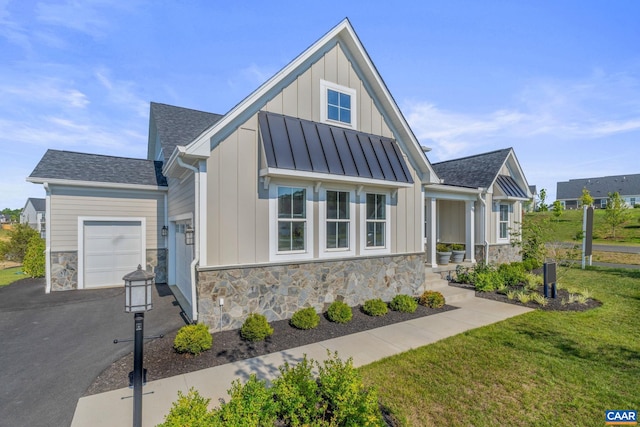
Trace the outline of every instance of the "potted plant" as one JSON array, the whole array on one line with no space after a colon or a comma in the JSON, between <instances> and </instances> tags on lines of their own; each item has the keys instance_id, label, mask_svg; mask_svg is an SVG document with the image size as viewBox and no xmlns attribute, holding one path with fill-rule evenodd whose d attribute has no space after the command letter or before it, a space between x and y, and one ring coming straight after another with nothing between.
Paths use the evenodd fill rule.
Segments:
<instances>
[{"instance_id":1,"label":"potted plant","mask_svg":"<svg viewBox=\"0 0 640 427\"><path fill-rule=\"evenodd\" d=\"M436 245L437 263L439 265L446 265L449 263L452 253L448 245L447 245L443 243L439 243Z\"/></svg>"},{"instance_id":2,"label":"potted plant","mask_svg":"<svg viewBox=\"0 0 640 427\"><path fill-rule=\"evenodd\" d=\"M453 244L451 245L452 253L451 262L456 263L460 263L464 261L465 253L466 255L465 249L465 245L463 244Z\"/></svg>"}]
</instances>

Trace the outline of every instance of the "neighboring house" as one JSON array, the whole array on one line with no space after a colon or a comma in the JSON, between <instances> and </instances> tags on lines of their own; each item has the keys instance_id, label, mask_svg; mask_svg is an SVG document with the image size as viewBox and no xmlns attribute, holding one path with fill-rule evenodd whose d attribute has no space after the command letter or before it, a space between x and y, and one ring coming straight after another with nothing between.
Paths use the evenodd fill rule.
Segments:
<instances>
[{"instance_id":1,"label":"neighboring house","mask_svg":"<svg viewBox=\"0 0 640 427\"><path fill-rule=\"evenodd\" d=\"M46 206L45 199L39 198L28 198L20 215L20 224L28 224L32 228L41 233L45 228Z\"/></svg>"},{"instance_id":2,"label":"neighboring house","mask_svg":"<svg viewBox=\"0 0 640 427\"><path fill-rule=\"evenodd\" d=\"M605 208L609 199L609 193L618 192L628 205L632 207L637 203L640 204L640 174L635 174L631 175L622 175L590 178L574 179L564 182L558 182L557 186L556 199L560 201L566 209L575 209L581 207L580 198L581 198L583 189L587 189L594 200L594 207L599 208Z\"/></svg>"},{"instance_id":3,"label":"neighboring house","mask_svg":"<svg viewBox=\"0 0 640 427\"><path fill-rule=\"evenodd\" d=\"M519 225L522 201L529 199L528 185L512 149L431 165L348 20L343 21L223 116L155 103L151 104L147 161L55 151L47 152L28 180L45 184L50 211L47 219L48 289L85 288L107 284L99 281L102 262L110 269L126 264L129 271L147 251L147 269L156 268L158 282L167 281L189 318L220 329L237 329L251 311L265 314L269 321L289 318L298 308L312 306L319 311L336 299L355 305L375 297L388 300L399 293L416 295L424 289L426 268L436 268L436 242L465 243L468 262L482 257L491 261L519 259L509 231ZM118 236L135 236L134 262L124 261L128 246L119 247ZM110 278L109 285L117 285L120 273Z\"/></svg>"},{"instance_id":4,"label":"neighboring house","mask_svg":"<svg viewBox=\"0 0 640 427\"><path fill-rule=\"evenodd\" d=\"M11 219L9 215L1 214L0 215L0 224L7 224L11 223Z\"/></svg>"},{"instance_id":5,"label":"neighboring house","mask_svg":"<svg viewBox=\"0 0 640 427\"><path fill-rule=\"evenodd\" d=\"M529 185L529 193L531 194L531 198L530 202L526 203L524 203L523 207L526 213L527 212L534 212L536 209L538 201L538 194L536 185Z\"/></svg>"}]
</instances>

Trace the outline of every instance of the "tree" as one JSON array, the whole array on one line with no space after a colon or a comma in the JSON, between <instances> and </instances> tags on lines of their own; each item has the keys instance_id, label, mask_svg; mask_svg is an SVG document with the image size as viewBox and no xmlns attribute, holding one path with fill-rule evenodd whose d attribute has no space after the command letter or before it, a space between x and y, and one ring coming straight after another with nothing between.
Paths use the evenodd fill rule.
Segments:
<instances>
[{"instance_id":1,"label":"tree","mask_svg":"<svg viewBox=\"0 0 640 427\"><path fill-rule=\"evenodd\" d=\"M38 235L33 235L29 240L23 263L23 272L33 278L38 277L44 277L45 273L45 257L44 253L45 249L45 241Z\"/></svg>"},{"instance_id":2,"label":"tree","mask_svg":"<svg viewBox=\"0 0 640 427\"><path fill-rule=\"evenodd\" d=\"M559 221L559 220L562 215L564 208L562 204L559 200L555 200L557 201L554 201L552 211L555 218L556 216L556 221L560 222Z\"/></svg>"},{"instance_id":3,"label":"tree","mask_svg":"<svg viewBox=\"0 0 640 427\"><path fill-rule=\"evenodd\" d=\"M0 257L5 257L6 259L22 263L30 240L34 236L39 236L38 232L26 224L16 224L11 231L9 241L3 242L0 246Z\"/></svg>"},{"instance_id":4,"label":"tree","mask_svg":"<svg viewBox=\"0 0 640 427\"><path fill-rule=\"evenodd\" d=\"M18 222L22 211L22 209L16 209L4 208L0 213L10 218L11 222Z\"/></svg>"},{"instance_id":5,"label":"tree","mask_svg":"<svg viewBox=\"0 0 640 427\"><path fill-rule=\"evenodd\" d=\"M538 211L543 212L549 211L548 210L548 208L545 201L546 201L547 192L544 188L540 190L539 195L539 200L540 198L539 204Z\"/></svg>"},{"instance_id":6,"label":"tree","mask_svg":"<svg viewBox=\"0 0 640 427\"><path fill-rule=\"evenodd\" d=\"M589 191L585 188L584 187L582 191L582 195L579 199L583 207L584 206L590 206L593 204L594 200Z\"/></svg>"},{"instance_id":7,"label":"tree","mask_svg":"<svg viewBox=\"0 0 640 427\"><path fill-rule=\"evenodd\" d=\"M612 233L612 237L616 239L616 228L628 220L630 215L629 209L624 200L617 191L613 193L609 193L609 199L606 206L604 217L605 223L611 227Z\"/></svg>"}]
</instances>

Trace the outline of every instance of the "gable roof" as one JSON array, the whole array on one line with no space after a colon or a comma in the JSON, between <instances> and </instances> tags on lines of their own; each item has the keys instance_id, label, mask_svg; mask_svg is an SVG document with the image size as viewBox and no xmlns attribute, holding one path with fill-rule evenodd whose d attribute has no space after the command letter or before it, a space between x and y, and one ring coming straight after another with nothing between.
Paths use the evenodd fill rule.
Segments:
<instances>
[{"instance_id":1,"label":"gable roof","mask_svg":"<svg viewBox=\"0 0 640 427\"><path fill-rule=\"evenodd\" d=\"M583 188L588 189L592 197L597 198L608 197L609 192L617 192L621 195L634 196L640 195L640 174L633 174L629 175L623 175L611 176L588 178L574 179L564 182L557 182L556 199L579 199L582 195Z\"/></svg>"},{"instance_id":2,"label":"gable roof","mask_svg":"<svg viewBox=\"0 0 640 427\"><path fill-rule=\"evenodd\" d=\"M166 178L161 174L162 162L143 159L137 159L48 149L27 180L36 183L55 182L60 183L85 182L167 187Z\"/></svg>"},{"instance_id":3,"label":"gable roof","mask_svg":"<svg viewBox=\"0 0 640 427\"><path fill-rule=\"evenodd\" d=\"M46 200L43 198L28 198L26 203L25 204L25 208L30 202L34 208L35 212L42 212L46 211Z\"/></svg>"},{"instance_id":4,"label":"gable roof","mask_svg":"<svg viewBox=\"0 0 640 427\"><path fill-rule=\"evenodd\" d=\"M222 115L185 108L160 103L150 102L150 120L154 123L160 140L165 161L167 161L177 145L185 146L192 142L195 138L222 118ZM149 151L156 141L150 141Z\"/></svg>"},{"instance_id":5,"label":"gable roof","mask_svg":"<svg viewBox=\"0 0 640 427\"><path fill-rule=\"evenodd\" d=\"M414 183L411 174L395 141L391 139L330 125L267 112L260 112L258 118L268 167L298 171L407 183Z\"/></svg>"},{"instance_id":6,"label":"gable roof","mask_svg":"<svg viewBox=\"0 0 640 427\"><path fill-rule=\"evenodd\" d=\"M182 155L202 158L208 157L213 149L239 126L256 113L271 99L297 78L303 71L307 69L333 47L339 44L345 53L384 117L385 121L392 131L400 147L408 156L409 161L417 171L423 182L437 183L438 179L433 170L421 147L372 61L347 18L336 26L257 89L233 108L211 127L195 138ZM171 167L172 159L170 159L167 167ZM176 151L172 157L179 155Z\"/></svg>"},{"instance_id":7,"label":"gable roof","mask_svg":"<svg viewBox=\"0 0 640 427\"><path fill-rule=\"evenodd\" d=\"M500 174L496 179L496 183L504 195L511 198L520 198L527 199L527 195L525 191L518 185L514 178L508 175L504 175Z\"/></svg>"},{"instance_id":8,"label":"gable roof","mask_svg":"<svg viewBox=\"0 0 640 427\"><path fill-rule=\"evenodd\" d=\"M432 164L435 171L442 180L444 185L448 185L472 188L489 188L493 183L512 150L508 148L495 151L437 163Z\"/></svg>"}]
</instances>

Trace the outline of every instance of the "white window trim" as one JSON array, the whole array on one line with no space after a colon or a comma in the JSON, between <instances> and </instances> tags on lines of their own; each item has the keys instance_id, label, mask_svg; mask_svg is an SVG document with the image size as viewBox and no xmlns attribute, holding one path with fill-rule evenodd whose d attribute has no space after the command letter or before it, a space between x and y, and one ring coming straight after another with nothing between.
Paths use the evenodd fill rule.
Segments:
<instances>
[{"instance_id":1,"label":"white window trim","mask_svg":"<svg viewBox=\"0 0 640 427\"><path fill-rule=\"evenodd\" d=\"M276 262L281 261L303 260L312 259L313 255L314 218L313 211L313 187L305 184L280 182L276 183L272 182L269 186L269 243L270 261ZM304 188L306 191L306 206L305 251L278 252L278 187L291 187Z\"/></svg>"},{"instance_id":2,"label":"white window trim","mask_svg":"<svg viewBox=\"0 0 640 427\"><path fill-rule=\"evenodd\" d=\"M335 258L351 256L355 256L356 252L356 225L355 221L356 213L356 198L354 189L341 188L332 186L327 188L321 188L319 194L320 198L319 203L319 225L318 227L319 231L320 257L325 258ZM328 221L326 217L327 208L326 203L326 191L336 191L349 193L349 210L350 216L349 221L349 249L344 249L326 248L326 222Z\"/></svg>"},{"instance_id":3,"label":"white window trim","mask_svg":"<svg viewBox=\"0 0 640 427\"><path fill-rule=\"evenodd\" d=\"M373 190L369 191L361 191L360 196L360 254L365 256L370 255L387 254L391 253L391 207L390 209L391 196L390 192ZM378 194L385 195L385 246L369 248L366 245L366 239L367 235L366 226L367 222L366 215L366 198L367 194Z\"/></svg>"},{"instance_id":4,"label":"white window trim","mask_svg":"<svg viewBox=\"0 0 640 427\"><path fill-rule=\"evenodd\" d=\"M357 112L357 90L320 79L320 112L321 122L351 129L357 130L357 123L358 119ZM327 93L328 88L329 89L347 94L351 96L351 124L347 123L328 119L327 114L327 106L328 104Z\"/></svg>"},{"instance_id":5,"label":"white window trim","mask_svg":"<svg viewBox=\"0 0 640 427\"><path fill-rule=\"evenodd\" d=\"M497 242L502 243L510 241L510 235L511 213L512 208L510 204L504 203L497 203L497 217L496 238ZM503 239L500 235L500 224L503 222L500 217L501 211L501 206L507 206L507 237Z\"/></svg>"}]
</instances>

